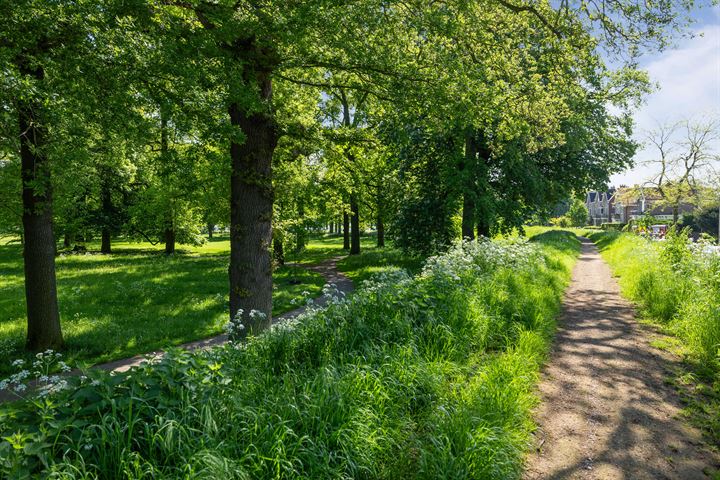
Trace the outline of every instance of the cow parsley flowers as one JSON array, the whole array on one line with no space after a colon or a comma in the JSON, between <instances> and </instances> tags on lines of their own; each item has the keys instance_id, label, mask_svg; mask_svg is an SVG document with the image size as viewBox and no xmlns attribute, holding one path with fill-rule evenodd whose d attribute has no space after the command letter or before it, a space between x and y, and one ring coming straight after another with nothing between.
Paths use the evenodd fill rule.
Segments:
<instances>
[{"instance_id":1,"label":"cow parsley flowers","mask_svg":"<svg viewBox=\"0 0 720 480\"><path fill-rule=\"evenodd\" d=\"M35 360L28 365L24 359L16 359L10 365L19 371L0 382L0 391L9 391L22 398L24 393L30 388L40 396L46 396L63 389L67 387L67 382L60 374L65 374L71 372L71 367L61 360L63 355L50 349L35 354Z\"/></svg>"}]
</instances>

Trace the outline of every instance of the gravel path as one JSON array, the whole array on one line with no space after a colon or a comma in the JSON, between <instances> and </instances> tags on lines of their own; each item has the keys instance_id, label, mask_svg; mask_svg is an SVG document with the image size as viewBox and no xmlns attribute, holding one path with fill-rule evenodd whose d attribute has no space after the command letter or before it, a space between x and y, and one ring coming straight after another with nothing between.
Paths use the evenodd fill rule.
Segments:
<instances>
[{"instance_id":1,"label":"gravel path","mask_svg":"<svg viewBox=\"0 0 720 480\"><path fill-rule=\"evenodd\" d=\"M617 283L594 245L583 238L582 254L574 270L571 284L566 293L560 323L550 362L545 369L539 389L543 400L536 414L536 449L526 460L525 479L620 479L631 480L650 479L707 480L720 464L720 459L703 447L700 433L679 419L680 409L678 397L665 380L675 359L650 345L648 331L636 323L633 308L620 295Z\"/></svg>"}]
</instances>

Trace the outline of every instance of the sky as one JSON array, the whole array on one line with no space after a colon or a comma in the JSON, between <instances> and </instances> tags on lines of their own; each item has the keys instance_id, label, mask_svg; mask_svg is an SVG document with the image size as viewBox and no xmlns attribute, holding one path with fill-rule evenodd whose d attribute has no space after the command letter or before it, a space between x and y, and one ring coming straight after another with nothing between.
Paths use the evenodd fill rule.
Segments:
<instances>
[{"instance_id":1,"label":"sky","mask_svg":"<svg viewBox=\"0 0 720 480\"><path fill-rule=\"evenodd\" d=\"M697 21L693 26L694 37L679 40L675 48L643 58L640 63L641 68L647 70L652 81L658 84L658 89L647 98L645 103L635 114L635 140L645 143L638 151L635 157L636 167L611 178L611 184L615 186L642 183L650 179L656 173L656 169L642 163L658 157L657 152L648 146L645 138L649 132L657 129L659 125L671 123L687 119L718 118L720 114L720 7L707 7L694 15ZM720 152L720 145L714 145L716 151Z\"/></svg>"}]
</instances>

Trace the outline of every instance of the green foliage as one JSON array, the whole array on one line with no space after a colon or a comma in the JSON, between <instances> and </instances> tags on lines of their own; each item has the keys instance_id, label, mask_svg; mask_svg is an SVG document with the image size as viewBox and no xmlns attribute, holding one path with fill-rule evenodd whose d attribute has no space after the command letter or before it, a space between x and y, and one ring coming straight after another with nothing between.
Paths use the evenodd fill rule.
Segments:
<instances>
[{"instance_id":1,"label":"green foliage","mask_svg":"<svg viewBox=\"0 0 720 480\"><path fill-rule=\"evenodd\" d=\"M401 272L386 274L346 301L334 302L328 309L309 313L296 323L275 329L245 344L192 354L176 351L158 363L145 365L126 375L109 376L97 371L88 372L88 379L73 379L74 386L39 401L0 405L0 472L5 477L124 478L398 478L412 473L416 478L514 478L520 475L524 450L529 439L537 373L546 354L560 300L579 244L570 233L550 232L535 243L471 244L430 260L421 274L413 278Z\"/></svg>"},{"instance_id":2,"label":"green foliage","mask_svg":"<svg viewBox=\"0 0 720 480\"><path fill-rule=\"evenodd\" d=\"M601 229L606 230L626 231L626 228L627 224L619 223L602 223L600 226Z\"/></svg>"},{"instance_id":3,"label":"green foliage","mask_svg":"<svg viewBox=\"0 0 720 480\"><path fill-rule=\"evenodd\" d=\"M574 199L567 213L567 217L569 218L570 224L569 226L576 227L580 227L584 226L588 223L589 213L587 207L583 201L579 199Z\"/></svg>"},{"instance_id":4,"label":"green foliage","mask_svg":"<svg viewBox=\"0 0 720 480\"><path fill-rule=\"evenodd\" d=\"M719 221L718 216L720 209L717 204L698 209L693 213L684 215L682 221L683 225L689 226L694 232L711 236L717 240L718 236Z\"/></svg>"},{"instance_id":5,"label":"green foliage","mask_svg":"<svg viewBox=\"0 0 720 480\"><path fill-rule=\"evenodd\" d=\"M550 223L554 226L565 228L571 227L572 225L570 218L567 216L563 216L559 217L555 217L550 219Z\"/></svg>"},{"instance_id":6,"label":"green foliage","mask_svg":"<svg viewBox=\"0 0 720 480\"><path fill-rule=\"evenodd\" d=\"M453 218L456 214L460 203L460 198L454 171L459 158L457 148L458 139L449 134L436 134L417 128L402 133L393 132L393 136L389 141L393 142L397 150L398 174L402 186L401 199L390 227L390 234L397 247L408 253L426 255L444 250L459 236L459 229Z\"/></svg>"},{"instance_id":7,"label":"green foliage","mask_svg":"<svg viewBox=\"0 0 720 480\"><path fill-rule=\"evenodd\" d=\"M674 271L680 272L690 263L691 257L691 251L688 243L690 230L687 226L681 230L676 226L672 226L667 230L660 257L663 262L671 266Z\"/></svg>"},{"instance_id":8,"label":"green foliage","mask_svg":"<svg viewBox=\"0 0 720 480\"><path fill-rule=\"evenodd\" d=\"M422 266L423 262L422 257L410 256L406 255L401 250L394 248L389 247L385 248L367 249L359 255L348 256L342 259L338 264L338 269L349 277L355 285L360 286L365 281L370 279L374 276L386 272L391 272L398 269L405 270L413 274L418 272Z\"/></svg>"}]
</instances>

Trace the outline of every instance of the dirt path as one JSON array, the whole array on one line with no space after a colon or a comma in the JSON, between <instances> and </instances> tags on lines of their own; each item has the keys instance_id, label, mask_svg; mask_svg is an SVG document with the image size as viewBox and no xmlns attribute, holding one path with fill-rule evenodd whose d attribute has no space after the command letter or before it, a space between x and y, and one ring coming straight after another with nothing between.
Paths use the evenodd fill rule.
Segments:
<instances>
[{"instance_id":1,"label":"dirt path","mask_svg":"<svg viewBox=\"0 0 720 480\"><path fill-rule=\"evenodd\" d=\"M324 277L326 283L334 284L340 292L349 293L354 289L352 281L337 269L337 262L345 257L337 257L325 260L315 265L302 266L309 270L319 273ZM114 372L124 372L135 366L139 365L150 357L159 357L163 355L163 351L157 351L96 365L92 367ZM221 345L229 341L226 334L216 336L179 345L178 347L189 351ZM272 318L274 324L295 317L305 311L306 307L301 307ZM7 391L0 391L0 403L17 399L16 395ZM314 299L314 306L324 306L328 299L321 297ZM67 373L67 375L80 375L79 369ZM29 388L34 388L34 383L30 381Z\"/></svg>"},{"instance_id":2,"label":"dirt path","mask_svg":"<svg viewBox=\"0 0 720 480\"><path fill-rule=\"evenodd\" d=\"M650 479L707 480L720 464L720 458L704 449L699 432L679 419L680 408L677 396L664 380L674 359L649 345L649 333L635 322L633 309L620 295L617 283L594 245L583 238L582 254L574 270L571 284L566 293L559 329L550 362L545 369L540 387L542 403L537 412L536 451L527 458L525 479L620 479L629 480Z\"/></svg>"},{"instance_id":3,"label":"dirt path","mask_svg":"<svg viewBox=\"0 0 720 480\"><path fill-rule=\"evenodd\" d=\"M339 290L344 293L348 293L353 290L353 286L352 281L337 269L337 262L345 257L338 257L325 260L317 264L313 265L303 266L307 269L321 274L324 278L326 283L335 284ZM132 367L140 364L147 358L148 354L144 354L133 357L102 364L94 366L109 371L123 372L128 370ZM227 342L228 338L226 334L222 334L217 336L187 343L178 347L188 350L193 350L221 345ZM306 307L301 307L272 318L274 324L297 316L305 311ZM327 299L322 296L314 300L314 305L324 306ZM163 352L157 352L158 355Z\"/></svg>"}]
</instances>

